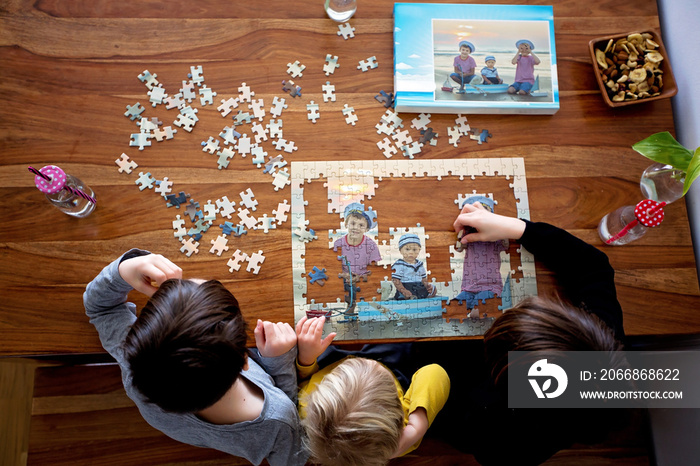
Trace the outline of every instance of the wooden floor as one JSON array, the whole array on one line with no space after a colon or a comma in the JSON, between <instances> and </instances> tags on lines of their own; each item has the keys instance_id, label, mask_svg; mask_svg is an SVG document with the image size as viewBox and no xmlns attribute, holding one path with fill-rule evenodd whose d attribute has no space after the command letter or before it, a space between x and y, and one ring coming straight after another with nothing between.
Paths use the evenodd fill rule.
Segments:
<instances>
[{"instance_id":1,"label":"wooden floor","mask_svg":"<svg viewBox=\"0 0 700 466\"><path fill-rule=\"evenodd\" d=\"M148 425L123 390L118 367L110 363L93 365L61 366L40 366L33 370L17 369L19 365L0 361L0 370L4 375L0 380L9 381L8 366L14 374L24 371L24 381L32 387L26 395L29 425L19 431L25 430L28 441L20 439L22 432L14 432L15 448L26 448L26 453L17 455L13 463L6 461L7 457L0 457L0 464L11 466L15 464L70 466L93 465L236 465L250 464L244 460L211 450L184 445L168 438ZM619 433L603 444L590 446L578 445L571 449L562 451L548 461L546 465L593 465L640 466L649 464L646 436L642 422L636 429ZM391 465L469 465L478 464L473 457L462 453L436 439L426 438L421 446L414 454L392 461ZM1 387L4 401L7 390ZM18 403L17 411L21 411L22 403ZM10 444L4 433L6 446Z\"/></svg>"}]
</instances>

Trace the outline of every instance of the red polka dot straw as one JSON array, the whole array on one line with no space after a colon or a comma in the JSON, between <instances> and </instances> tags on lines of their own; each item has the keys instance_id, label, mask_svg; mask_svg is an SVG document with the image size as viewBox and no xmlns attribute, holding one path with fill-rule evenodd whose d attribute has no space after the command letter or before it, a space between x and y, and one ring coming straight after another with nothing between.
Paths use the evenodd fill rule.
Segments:
<instances>
[{"instance_id":1,"label":"red polka dot straw","mask_svg":"<svg viewBox=\"0 0 700 466\"><path fill-rule=\"evenodd\" d=\"M53 165L48 165L39 170L38 170L33 167L28 167L29 171L35 174L35 186L42 192L49 194L54 194L59 192L64 189L89 201L96 204L96 199L77 189L66 185L66 173L60 168Z\"/></svg>"}]
</instances>

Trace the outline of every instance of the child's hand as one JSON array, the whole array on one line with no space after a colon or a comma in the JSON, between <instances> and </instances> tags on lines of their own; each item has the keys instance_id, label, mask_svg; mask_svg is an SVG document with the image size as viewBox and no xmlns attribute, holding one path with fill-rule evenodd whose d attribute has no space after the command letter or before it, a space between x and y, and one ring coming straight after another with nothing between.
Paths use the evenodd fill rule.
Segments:
<instances>
[{"instance_id":1,"label":"child's hand","mask_svg":"<svg viewBox=\"0 0 700 466\"><path fill-rule=\"evenodd\" d=\"M402 295L406 298L410 298L414 295L407 289L403 290L405 291L401 291Z\"/></svg>"},{"instance_id":2,"label":"child's hand","mask_svg":"<svg viewBox=\"0 0 700 466\"><path fill-rule=\"evenodd\" d=\"M458 233L466 227L473 227L478 231L467 234L462 237L461 242L464 244L477 241L494 241L506 239L520 239L525 229L525 222L517 218L498 215L488 211L478 201L473 204L465 204L460 214L453 224L454 230Z\"/></svg>"},{"instance_id":3,"label":"child's hand","mask_svg":"<svg viewBox=\"0 0 700 466\"><path fill-rule=\"evenodd\" d=\"M305 316L297 323L296 330L298 350L298 355L297 360L301 366L311 366L316 360L328 347L336 335L334 331L321 340L325 317L318 317L309 319Z\"/></svg>"},{"instance_id":4,"label":"child's hand","mask_svg":"<svg viewBox=\"0 0 700 466\"><path fill-rule=\"evenodd\" d=\"M404 428L399 439L399 445L396 452L392 457L393 458L401 456L407 450L416 443L423 438L429 427L429 423L427 413L425 409L419 406L416 410L409 414L408 423Z\"/></svg>"},{"instance_id":5,"label":"child's hand","mask_svg":"<svg viewBox=\"0 0 700 466\"><path fill-rule=\"evenodd\" d=\"M164 281L174 278L178 279L182 278L182 269L166 258L161 255L155 254L146 254L148 255L139 256L124 260L119 264L118 271L123 280L135 289L150 297Z\"/></svg>"},{"instance_id":6,"label":"child's hand","mask_svg":"<svg viewBox=\"0 0 700 466\"><path fill-rule=\"evenodd\" d=\"M277 322L276 324L271 322L258 319L254 334L257 348L261 356L270 358L280 356L286 353L296 346L297 339L294 330L288 323Z\"/></svg>"}]
</instances>

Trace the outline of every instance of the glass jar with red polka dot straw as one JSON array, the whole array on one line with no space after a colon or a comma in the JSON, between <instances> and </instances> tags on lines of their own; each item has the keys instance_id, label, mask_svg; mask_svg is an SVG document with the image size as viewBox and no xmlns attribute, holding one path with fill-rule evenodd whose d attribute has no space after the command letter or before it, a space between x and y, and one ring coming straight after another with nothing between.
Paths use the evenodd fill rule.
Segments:
<instances>
[{"instance_id":1,"label":"glass jar with red polka dot straw","mask_svg":"<svg viewBox=\"0 0 700 466\"><path fill-rule=\"evenodd\" d=\"M56 207L68 215L80 218L88 216L94 209L96 205L96 198L93 190L78 178L66 173L59 167L52 165L47 165L39 170L29 167L29 171L35 174L35 184L38 189L45 194L46 198Z\"/></svg>"},{"instance_id":2,"label":"glass jar with red polka dot straw","mask_svg":"<svg viewBox=\"0 0 700 466\"><path fill-rule=\"evenodd\" d=\"M644 236L649 228L659 226L663 220L664 216L663 207L667 204L664 202L660 202L650 199L646 199L634 206L630 205L621 207L603 217L599 223L598 232L601 239L605 244L616 246L627 244Z\"/></svg>"}]
</instances>

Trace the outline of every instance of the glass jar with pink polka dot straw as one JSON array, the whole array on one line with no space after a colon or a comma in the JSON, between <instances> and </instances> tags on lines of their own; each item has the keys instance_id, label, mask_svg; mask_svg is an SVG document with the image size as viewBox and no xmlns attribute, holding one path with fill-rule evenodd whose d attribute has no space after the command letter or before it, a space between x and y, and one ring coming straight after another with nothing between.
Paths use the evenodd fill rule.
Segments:
<instances>
[{"instance_id":1,"label":"glass jar with pink polka dot straw","mask_svg":"<svg viewBox=\"0 0 700 466\"><path fill-rule=\"evenodd\" d=\"M68 215L80 218L88 216L94 209L96 205L96 201L94 191L77 177L67 174L59 167L52 165L48 165L38 170L32 167L28 167L29 171L35 174L35 184L38 189L45 194L46 198L56 207Z\"/></svg>"}]
</instances>

